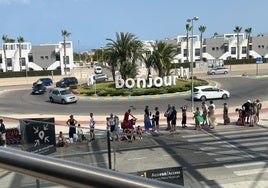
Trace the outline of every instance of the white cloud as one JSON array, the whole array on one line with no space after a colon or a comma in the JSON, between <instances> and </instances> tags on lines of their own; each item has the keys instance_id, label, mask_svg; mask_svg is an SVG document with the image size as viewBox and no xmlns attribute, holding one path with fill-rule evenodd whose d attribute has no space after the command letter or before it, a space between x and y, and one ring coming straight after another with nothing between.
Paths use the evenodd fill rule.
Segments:
<instances>
[{"instance_id":1,"label":"white cloud","mask_svg":"<svg viewBox=\"0 0 268 188\"><path fill-rule=\"evenodd\" d=\"M30 4L31 0L0 0L0 4Z\"/></svg>"}]
</instances>

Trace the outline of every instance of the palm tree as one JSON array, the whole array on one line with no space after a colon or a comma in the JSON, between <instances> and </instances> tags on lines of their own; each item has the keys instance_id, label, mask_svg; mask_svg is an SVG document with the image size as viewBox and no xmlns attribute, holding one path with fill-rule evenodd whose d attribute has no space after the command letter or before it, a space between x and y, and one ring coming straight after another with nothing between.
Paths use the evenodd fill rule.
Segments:
<instances>
[{"instance_id":1,"label":"palm tree","mask_svg":"<svg viewBox=\"0 0 268 188\"><path fill-rule=\"evenodd\" d=\"M191 28L190 24L186 24L186 39L187 43L186 46L187 44L186 48L187 52L186 53L187 58L187 62L189 62L189 31L191 31L192 27Z\"/></svg>"},{"instance_id":2,"label":"palm tree","mask_svg":"<svg viewBox=\"0 0 268 188\"><path fill-rule=\"evenodd\" d=\"M247 41L247 59L249 59L249 45L252 31L252 28L247 28L245 29Z\"/></svg>"},{"instance_id":3,"label":"palm tree","mask_svg":"<svg viewBox=\"0 0 268 188\"><path fill-rule=\"evenodd\" d=\"M200 32L200 59L202 62L203 58L203 33L205 32L206 28L206 26L199 26L199 28L198 28Z\"/></svg>"},{"instance_id":4,"label":"palm tree","mask_svg":"<svg viewBox=\"0 0 268 188\"><path fill-rule=\"evenodd\" d=\"M4 58L5 64L5 68L7 71L7 64L6 49L6 45L4 44L8 43L9 39L7 35L3 35L2 37L3 45Z\"/></svg>"},{"instance_id":5,"label":"palm tree","mask_svg":"<svg viewBox=\"0 0 268 188\"><path fill-rule=\"evenodd\" d=\"M237 27L236 25L234 30L232 30L236 33L237 41L237 59L240 59L240 51L239 36L240 31L241 33L242 27L238 26Z\"/></svg>"},{"instance_id":6,"label":"palm tree","mask_svg":"<svg viewBox=\"0 0 268 188\"><path fill-rule=\"evenodd\" d=\"M17 38L18 44L19 42L19 47L18 45L19 49L19 59L20 71L22 71L22 67L21 54L21 43L25 42L24 41L24 38L20 36L20 37Z\"/></svg>"},{"instance_id":7,"label":"palm tree","mask_svg":"<svg viewBox=\"0 0 268 188\"><path fill-rule=\"evenodd\" d=\"M66 38L70 36L72 34L70 33L66 30L62 30L61 33L63 38L64 52L63 63L64 61L64 70L65 76L67 73L67 69L66 54Z\"/></svg>"},{"instance_id":8,"label":"palm tree","mask_svg":"<svg viewBox=\"0 0 268 188\"><path fill-rule=\"evenodd\" d=\"M171 66L171 62L174 58L176 55L176 47L171 44L168 44L162 41L157 41L155 45L153 45L153 56L158 73L159 77L162 77L166 75L170 75Z\"/></svg>"},{"instance_id":9,"label":"palm tree","mask_svg":"<svg viewBox=\"0 0 268 188\"><path fill-rule=\"evenodd\" d=\"M116 33L116 40L109 39L105 39L109 41L109 43L107 45L107 51L111 54L112 62L117 64L118 63L121 65L126 62L130 62L133 64L135 64L136 60L141 58L142 46L142 42L138 40L136 36L130 33L126 33L120 32L122 33ZM122 76L124 73L120 71L124 69L119 69Z\"/></svg>"},{"instance_id":10,"label":"palm tree","mask_svg":"<svg viewBox=\"0 0 268 188\"><path fill-rule=\"evenodd\" d=\"M144 56L142 56L143 62L144 62L147 69L147 79L148 81L151 74L151 67L156 68L155 64L155 60L154 57L150 51L147 52L146 51Z\"/></svg>"}]
</instances>

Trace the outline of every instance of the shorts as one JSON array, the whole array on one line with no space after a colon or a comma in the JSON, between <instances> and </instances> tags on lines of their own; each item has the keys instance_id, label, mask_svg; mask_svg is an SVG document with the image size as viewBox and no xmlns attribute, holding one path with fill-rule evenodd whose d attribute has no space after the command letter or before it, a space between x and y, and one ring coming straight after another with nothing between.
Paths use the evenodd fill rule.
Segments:
<instances>
[{"instance_id":1,"label":"shorts","mask_svg":"<svg viewBox=\"0 0 268 188\"><path fill-rule=\"evenodd\" d=\"M6 139L6 133L2 133L1 136L1 138L4 142Z\"/></svg>"}]
</instances>

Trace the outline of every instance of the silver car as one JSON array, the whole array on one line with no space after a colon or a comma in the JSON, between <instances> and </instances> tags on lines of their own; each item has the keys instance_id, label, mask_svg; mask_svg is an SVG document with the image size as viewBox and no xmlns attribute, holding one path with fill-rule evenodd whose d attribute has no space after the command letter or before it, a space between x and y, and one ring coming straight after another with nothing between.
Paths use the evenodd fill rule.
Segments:
<instances>
[{"instance_id":1,"label":"silver car","mask_svg":"<svg viewBox=\"0 0 268 188\"><path fill-rule=\"evenodd\" d=\"M76 103L78 101L78 97L72 93L68 90L64 88L52 88L49 92L49 98L50 102L55 102L64 104L69 103Z\"/></svg>"},{"instance_id":2,"label":"silver car","mask_svg":"<svg viewBox=\"0 0 268 188\"><path fill-rule=\"evenodd\" d=\"M224 67L218 67L214 68L208 71L207 74L213 75L218 74L227 74L229 72L228 68Z\"/></svg>"}]
</instances>

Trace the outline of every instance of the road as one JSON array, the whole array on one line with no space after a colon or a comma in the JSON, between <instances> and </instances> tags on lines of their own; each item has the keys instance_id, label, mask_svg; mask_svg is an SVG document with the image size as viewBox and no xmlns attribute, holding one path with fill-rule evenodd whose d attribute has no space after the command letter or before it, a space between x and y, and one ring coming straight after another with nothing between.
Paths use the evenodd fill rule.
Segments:
<instances>
[{"instance_id":1,"label":"road","mask_svg":"<svg viewBox=\"0 0 268 188\"><path fill-rule=\"evenodd\" d=\"M73 114L88 115L90 111L100 115L107 115L112 112L122 116L131 105L137 109L132 112L135 114L143 114L144 107L148 104L152 111L156 105L159 107L160 111L165 111L167 104L173 104L178 108L181 106L186 105L191 106L190 94L182 95L178 95L170 97L165 96L165 95L152 98L145 96L141 100L137 100L131 97L123 100L119 99L109 100L102 99L94 100L90 97L81 97L77 104L63 105L49 102L47 94L41 95L30 95L31 90L28 86L20 87L20 90L10 90L9 92L5 92L0 95L0 107L1 105L0 114L51 114L55 113L63 115ZM219 86L231 92L231 97L226 102L231 105L239 107L249 99L252 100L259 98L262 100L268 100L268 89L267 84L268 78L266 77L257 79L245 77L231 77L228 75L219 75L221 76L209 77L209 80L218 82ZM222 107L224 100L214 100L216 107ZM200 106L201 101L195 101L195 106Z\"/></svg>"}]
</instances>

